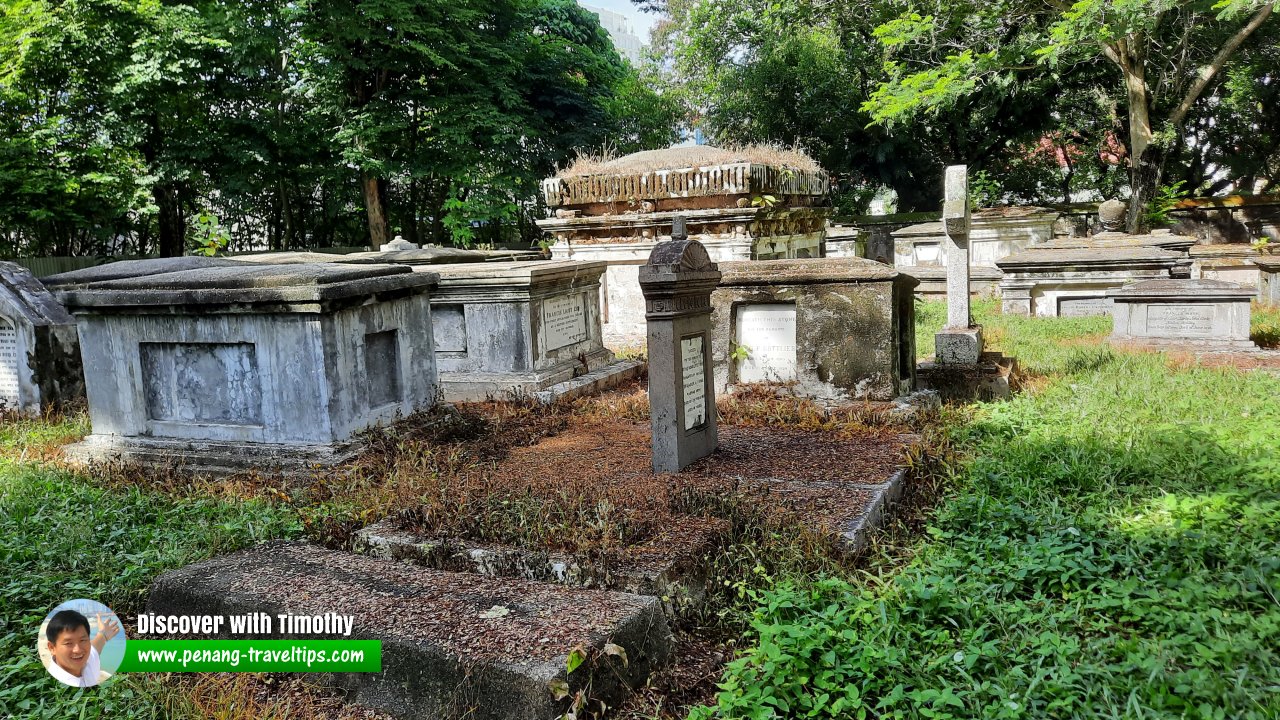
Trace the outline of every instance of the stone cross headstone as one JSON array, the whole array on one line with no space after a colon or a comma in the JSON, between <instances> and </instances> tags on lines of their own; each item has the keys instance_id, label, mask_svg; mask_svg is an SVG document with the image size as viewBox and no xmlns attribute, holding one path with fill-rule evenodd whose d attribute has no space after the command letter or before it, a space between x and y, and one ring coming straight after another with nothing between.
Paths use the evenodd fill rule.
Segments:
<instances>
[{"instance_id":1,"label":"stone cross headstone","mask_svg":"<svg viewBox=\"0 0 1280 720\"><path fill-rule=\"evenodd\" d=\"M972 365L978 363L982 349L981 329L972 325L970 289L970 258L969 235L971 219L966 165L946 167L945 174L942 218L945 240L947 280L947 326L935 336L935 357L938 363L948 365Z\"/></svg>"},{"instance_id":2,"label":"stone cross headstone","mask_svg":"<svg viewBox=\"0 0 1280 720\"><path fill-rule=\"evenodd\" d=\"M942 216L946 244L948 321L947 328L966 328L971 325L970 302L970 270L969 235L971 223L967 174L967 165L948 166L945 171L944 202Z\"/></svg>"},{"instance_id":3,"label":"stone cross headstone","mask_svg":"<svg viewBox=\"0 0 1280 720\"><path fill-rule=\"evenodd\" d=\"M672 240L655 245L647 263L639 269L639 282L645 298L649 363L649 392L652 433L652 464L655 472L676 472L714 451L718 443L710 342L711 320L710 296L722 276L701 243L687 238L684 219L676 217L673 224Z\"/></svg>"}]
</instances>

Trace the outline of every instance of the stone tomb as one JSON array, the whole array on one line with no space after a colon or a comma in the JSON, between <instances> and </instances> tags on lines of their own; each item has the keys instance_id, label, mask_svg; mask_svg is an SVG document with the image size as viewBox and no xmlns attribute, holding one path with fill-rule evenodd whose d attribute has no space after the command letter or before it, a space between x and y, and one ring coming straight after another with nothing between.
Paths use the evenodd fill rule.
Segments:
<instances>
[{"instance_id":1,"label":"stone tomb","mask_svg":"<svg viewBox=\"0 0 1280 720\"><path fill-rule=\"evenodd\" d=\"M0 409L34 416L82 398L84 394L84 383L75 320L27 270L13 263L0 262Z\"/></svg>"},{"instance_id":2,"label":"stone tomb","mask_svg":"<svg viewBox=\"0 0 1280 720\"><path fill-rule=\"evenodd\" d=\"M860 258L824 259L720 263L723 277L712 296L712 357L717 392L726 392L739 385L760 382L790 383L795 394L838 403L856 399L888 400L912 391L914 379L914 280L889 266Z\"/></svg>"},{"instance_id":3,"label":"stone tomb","mask_svg":"<svg viewBox=\"0 0 1280 720\"><path fill-rule=\"evenodd\" d=\"M1256 346L1250 339L1250 304L1255 294L1254 288L1216 280L1169 279L1139 282L1107 292L1113 303L1113 342L1210 350L1256 350Z\"/></svg>"},{"instance_id":4,"label":"stone tomb","mask_svg":"<svg viewBox=\"0 0 1280 720\"><path fill-rule=\"evenodd\" d=\"M470 401L518 395L533 395L573 379L608 368L603 380L606 384L617 376L635 376L641 364L633 361L614 362L614 355L603 346L599 302L600 281L606 267L604 262L541 261L430 266L430 271L440 276L439 286L431 299L437 364L445 400ZM578 388L589 391L600 383Z\"/></svg>"},{"instance_id":5,"label":"stone tomb","mask_svg":"<svg viewBox=\"0 0 1280 720\"><path fill-rule=\"evenodd\" d=\"M145 610L156 615L321 615L334 612L352 616L351 639L381 641L381 672L372 673L306 674L305 680L342 689L347 700L407 720L435 720L464 717L473 720L555 720L570 712L573 694L584 691L595 701L619 704L644 685L650 673L663 666L673 652L672 637L658 598L462 572L447 572L295 543L272 542L163 573L152 583ZM587 659L571 674L566 667L573 648L581 647ZM285 634L276 622L266 637L309 640L317 635ZM555 695L551 686L563 682L568 696ZM225 624L217 637L234 640Z\"/></svg>"},{"instance_id":6,"label":"stone tomb","mask_svg":"<svg viewBox=\"0 0 1280 720\"><path fill-rule=\"evenodd\" d=\"M1248 243L1232 243L1231 244L1199 245L1190 248L1189 255L1192 261L1191 278L1199 279L1226 281L1246 286L1256 286L1259 281L1260 271L1257 262L1261 254Z\"/></svg>"},{"instance_id":7,"label":"stone tomb","mask_svg":"<svg viewBox=\"0 0 1280 720\"><path fill-rule=\"evenodd\" d=\"M1137 281L1189 276L1191 261L1182 253L1148 246L1031 248L1006 257L998 263L1005 275L1000 285L1003 314L1042 317L1104 315L1109 312L1111 300L1107 291Z\"/></svg>"},{"instance_id":8,"label":"stone tomb","mask_svg":"<svg viewBox=\"0 0 1280 720\"><path fill-rule=\"evenodd\" d=\"M347 460L358 448L353 438L358 431L432 405L437 384L428 295L438 277L401 266L347 266L328 264L279 266L210 262L203 268L156 274L147 269L164 270L166 260L133 266L138 276L64 285L57 297L77 316L93 433L67 452L81 461L129 460L163 466L188 465L200 472L219 474L249 469L298 472Z\"/></svg>"},{"instance_id":9,"label":"stone tomb","mask_svg":"<svg viewBox=\"0 0 1280 720\"><path fill-rule=\"evenodd\" d=\"M825 207L830 178L808 157L751 148L735 151L705 146L683 146L637 153L580 171L571 170L543 182L543 191L548 207L555 209L555 217L538 221L539 227L554 237L553 258L605 262L609 265L603 281L601 304L606 342L615 348L642 343L646 333L644 300L638 282L638 269L647 261L655 243L670 237L675 216L686 218L689 236L702 244L713 262L823 256L826 220L831 209Z\"/></svg>"},{"instance_id":10,"label":"stone tomb","mask_svg":"<svg viewBox=\"0 0 1280 720\"><path fill-rule=\"evenodd\" d=\"M971 251L970 263L977 267L994 268L998 260L1026 248L1051 241L1054 236L1054 226L1060 214L1040 207L1006 207L977 210L973 212L969 236ZM937 221L909 226L893 232L894 244L894 265L905 271L918 267L947 267L943 221Z\"/></svg>"},{"instance_id":11,"label":"stone tomb","mask_svg":"<svg viewBox=\"0 0 1280 720\"><path fill-rule=\"evenodd\" d=\"M1258 299L1260 303L1276 306L1280 306L1280 255L1261 255L1254 261L1259 270L1258 289Z\"/></svg>"},{"instance_id":12,"label":"stone tomb","mask_svg":"<svg viewBox=\"0 0 1280 720\"><path fill-rule=\"evenodd\" d=\"M898 267L897 270L916 279L919 283L915 290L915 294L926 300L945 300L947 293L947 268L940 266L913 266L909 267ZM978 266L970 266L970 294L977 297L995 297L998 293L999 283L1004 274L996 267Z\"/></svg>"}]
</instances>

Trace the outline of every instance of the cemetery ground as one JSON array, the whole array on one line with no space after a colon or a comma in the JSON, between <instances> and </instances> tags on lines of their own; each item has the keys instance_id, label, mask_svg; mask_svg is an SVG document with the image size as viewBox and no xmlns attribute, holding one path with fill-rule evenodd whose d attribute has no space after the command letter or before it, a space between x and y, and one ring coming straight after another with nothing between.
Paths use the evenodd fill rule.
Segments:
<instances>
[{"instance_id":1,"label":"cemetery ground","mask_svg":"<svg viewBox=\"0 0 1280 720\"><path fill-rule=\"evenodd\" d=\"M258 479L192 482L180 474L75 474L59 467L57 447L89 431L83 415L3 424L0 437L0 717L377 718L286 676L126 676L102 689L73 692L53 685L33 651L31 629L52 605L71 596L96 597L126 616L141 609L149 582L165 570L272 538L304 538L333 547L351 547L357 529L387 516L428 535L461 535L492 544L537 546L583 556L606 570L625 567L635 547L676 532L668 548L689 547L687 518L716 519L721 549L709 553L709 592L677 609L675 662L611 717L840 717L1153 717L1264 718L1280 716L1280 377L1246 358L1202 358L1108 349L1109 318L1012 319L981 302L976 308L989 345L1017 357L1026 377L1011 401L954 408L907 428L870 408L826 416L811 406L752 395L722 405L723 465L699 465L686 484L647 477L643 429L647 416L642 386L563 405L550 414L523 403L491 404L384 431L352 474L305 485ZM800 480L857 466L879 474L895 464L904 435L917 435L909 493L857 558L832 552L829 529L843 510L821 493L782 496L730 481L735 444L768 442L771 466ZM946 307L929 302L918 306L919 355L927 356ZM1280 312L1254 312L1254 339L1266 347L1280 345ZM611 434L623 441L601 452L601 438ZM603 469L616 483L594 483Z\"/></svg>"}]
</instances>

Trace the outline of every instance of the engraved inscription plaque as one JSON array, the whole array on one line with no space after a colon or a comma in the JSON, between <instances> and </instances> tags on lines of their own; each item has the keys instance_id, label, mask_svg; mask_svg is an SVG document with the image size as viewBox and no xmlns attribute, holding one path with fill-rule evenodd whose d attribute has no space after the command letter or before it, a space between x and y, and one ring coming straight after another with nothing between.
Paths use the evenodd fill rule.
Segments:
<instances>
[{"instance_id":1,"label":"engraved inscription plaque","mask_svg":"<svg viewBox=\"0 0 1280 720\"><path fill-rule=\"evenodd\" d=\"M1161 337L1205 337L1213 335L1213 330L1215 309L1213 305L1167 304L1153 304L1148 307L1147 330L1150 335Z\"/></svg>"},{"instance_id":2,"label":"engraved inscription plaque","mask_svg":"<svg viewBox=\"0 0 1280 720\"><path fill-rule=\"evenodd\" d=\"M1104 296L1096 296L1094 297L1062 297L1058 299L1058 315L1064 317L1101 316L1110 314L1113 302Z\"/></svg>"},{"instance_id":3,"label":"engraved inscription plaque","mask_svg":"<svg viewBox=\"0 0 1280 720\"><path fill-rule=\"evenodd\" d=\"M442 304L431 307L434 348L436 352L450 352L467 353L467 334L464 305L459 304Z\"/></svg>"},{"instance_id":4,"label":"engraved inscription plaque","mask_svg":"<svg viewBox=\"0 0 1280 720\"><path fill-rule=\"evenodd\" d=\"M585 313L586 297L585 293L577 293L572 295L549 298L543 301L542 307L543 321L543 330L546 351L551 351L587 340L586 317Z\"/></svg>"},{"instance_id":5,"label":"engraved inscription plaque","mask_svg":"<svg viewBox=\"0 0 1280 720\"><path fill-rule=\"evenodd\" d=\"M139 345L144 393L148 418L157 421L198 424L260 425L262 397L255 344L249 343L183 343L147 342Z\"/></svg>"},{"instance_id":6,"label":"engraved inscription plaque","mask_svg":"<svg viewBox=\"0 0 1280 720\"><path fill-rule=\"evenodd\" d=\"M0 317L0 403L4 408L13 409L17 408L20 402L19 387L19 357L15 327L7 318Z\"/></svg>"},{"instance_id":7,"label":"engraved inscription plaque","mask_svg":"<svg viewBox=\"0 0 1280 720\"><path fill-rule=\"evenodd\" d=\"M707 420L706 388L704 366L704 335L682 339L680 343L680 353L685 421L684 430L691 430L705 424Z\"/></svg>"},{"instance_id":8,"label":"engraved inscription plaque","mask_svg":"<svg viewBox=\"0 0 1280 720\"><path fill-rule=\"evenodd\" d=\"M737 331L736 344L746 351L746 357L738 361L738 382L744 383L763 382L789 382L796 379L796 306L792 304L753 304L736 307Z\"/></svg>"},{"instance_id":9,"label":"engraved inscription plaque","mask_svg":"<svg viewBox=\"0 0 1280 720\"><path fill-rule=\"evenodd\" d=\"M402 395L400 377L399 348L396 329L365 334L365 364L367 379L368 396L370 407L378 407L400 401Z\"/></svg>"}]
</instances>

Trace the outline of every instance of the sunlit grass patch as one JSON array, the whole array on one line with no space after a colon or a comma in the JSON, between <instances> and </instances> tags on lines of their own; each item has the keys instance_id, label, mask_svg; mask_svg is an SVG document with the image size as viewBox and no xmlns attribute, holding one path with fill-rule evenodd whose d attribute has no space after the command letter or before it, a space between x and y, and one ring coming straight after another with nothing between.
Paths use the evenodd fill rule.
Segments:
<instances>
[{"instance_id":1,"label":"sunlit grass patch","mask_svg":"<svg viewBox=\"0 0 1280 720\"><path fill-rule=\"evenodd\" d=\"M750 649L730 666L716 708L719 718L887 716L908 718L1033 717L1181 717L1280 718L1280 445L1280 379L1266 374L1197 367L1171 368L1160 354L1126 354L1082 340L1106 331L1109 319L995 319L979 306L980 322L1002 329L1001 346L1042 377L1036 392L973 408L966 422L952 426L952 437L969 460L955 480L956 494L935 508L917 552L905 566L885 565L877 577L781 583L758 596ZM923 318L940 316L926 307Z\"/></svg>"}]
</instances>

